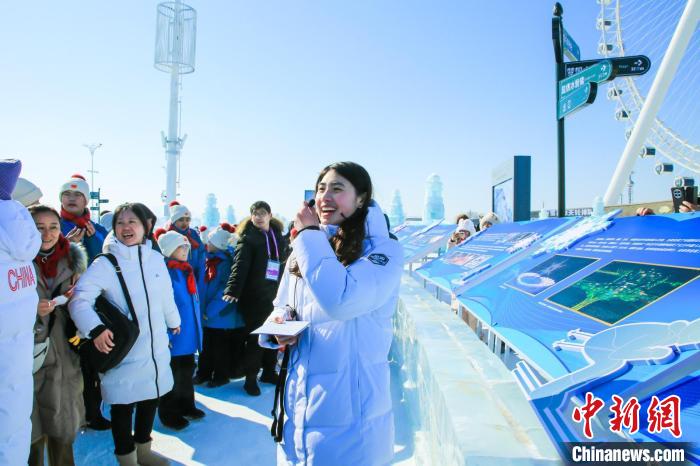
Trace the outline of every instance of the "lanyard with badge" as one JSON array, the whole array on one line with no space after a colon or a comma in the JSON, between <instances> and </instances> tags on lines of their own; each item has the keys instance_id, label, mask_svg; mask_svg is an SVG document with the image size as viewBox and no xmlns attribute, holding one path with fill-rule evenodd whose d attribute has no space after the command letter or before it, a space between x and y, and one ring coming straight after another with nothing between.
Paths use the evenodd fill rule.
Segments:
<instances>
[{"instance_id":1,"label":"lanyard with badge","mask_svg":"<svg viewBox=\"0 0 700 466\"><path fill-rule=\"evenodd\" d=\"M280 269L280 259L277 241L273 231L270 230L267 232L264 232L266 241L268 255L268 259L265 278L272 281L278 281L279 277ZM277 260L272 260L271 253L270 244L268 236L268 232L272 236L273 241L275 248L275 256Z\"/></svg>"}]
</instances>

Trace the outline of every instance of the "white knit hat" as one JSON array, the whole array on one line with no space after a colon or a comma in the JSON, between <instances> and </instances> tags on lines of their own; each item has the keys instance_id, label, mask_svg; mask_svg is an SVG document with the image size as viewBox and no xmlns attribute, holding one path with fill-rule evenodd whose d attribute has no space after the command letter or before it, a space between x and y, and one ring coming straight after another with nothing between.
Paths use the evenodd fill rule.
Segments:
<instances>
[{"instance_id":1,"label":"white knit hat","mask_svg":"<svg viewBox=\"0 0 700 466\"><path fill-rule=\"evenodd\" d=\"M170 224L174 223L185 216L192 216L188 208L182 205L177 201L173 201L169 204L170 218Z\"/></svg>"},{"instance_id":2,"label":"white knit hat","mask_svg":"<svg viewBox=\"0 0 700 466\"><path fill-rule=\"evenodd\" d=\"M99 224L108 231L108 232L112 230L113 221L114 213L110 211L105 213L100 216L99 220Z\"/></svg>"},{"instance_id":3,"label":"white knit hat","mask_svg":"<svg viewBox=\"0 0 700 466\"><path fill-rule=\"evenodd\" d=\"M38 202L43 195L42 191L38 187L28 180L20 177L18 179L13 192L12 193L12 199L17 201L26 207L30 206Z\"/></svg>"},{"instance_id":4,"label":"white knit hat","mask_svg":"<svg viewBox=\"0 0 700 466\"><path fill-rule=\"evenodd\" d=\"M466 218L468 219L462 219L458 221L457 227L455 231L457 232L461 231L465 231L469 233L471 237L471 235L475 235L476 234L476 230L473 223L470 219Z\"/></svg>"},{"instance_id":5,"label":"white knit hat","mask_svg":"<svg viewBox=\"0 0 700 466\"><path fill-rule=\"evenodd\" d=\"M63 193L70 191L78 192L83 194L87 203L90 199L90 188L87 182L83 176L79 174L74 174L67 182L62 185L59 194L59 202Z\"/></svg>"},{"instance_id":6,"label":"white knit hat","mask_svg":"<svg viewBox=\"0 0 700 466\"><path fill-rule=\"evenodd\" d=\"M212 230L208 237L208 243L209 243L218 249L225 251L230 247L234 247L238 239L238 235L235 234L235 230L229 223L224 223Z\"/></svg>"},{"instance_id":7,"label":"white knit hat","mask_svg":"<svg viewBox=\"0 0 700 466\"><path fill-rule=\"evenodd\" d=\"M492 212L490 212L486 214L480 219L480 229L483 230L484 226L484 224L488 222L492 225L499 223L499 220L496 214Z\"/></svg>"},{"instance_id":8,"label":"white knit hat","mask_svg":"<svg viewBox=\"0 0 700 466\"><path fill-rule=\"evenodd\" d=\"M189 249L190 245L189 240L183 235L174 231L168 231L157 236L157 242L162 254L166 257L170 257L178 247L185 246Z\"/></svg>"}]
</instances>

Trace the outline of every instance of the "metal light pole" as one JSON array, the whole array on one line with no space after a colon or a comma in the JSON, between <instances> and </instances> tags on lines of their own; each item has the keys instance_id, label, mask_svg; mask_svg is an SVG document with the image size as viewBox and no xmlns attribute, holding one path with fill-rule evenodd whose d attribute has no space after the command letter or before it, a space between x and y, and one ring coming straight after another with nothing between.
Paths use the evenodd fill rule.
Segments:
<instances>
[{"instance_id":1,"label":"metal light pole","mask_svg":"<svg viewBox=\"0 0 700 466\"><path fill-rule=\"evenodd\" d=\"M565 76L563 38L563 26L562 22L563 8L560 3L556 2L554 8L552 22L552 37L555 57L556 95L555 101L557 106L559 98L558 84ZM564 118L558 118L557 123L558 183L558 194L557 213L560 218L566 216L565 203L566 196L565 191L565 125Z\"/></svg>"},{"instance_id":2,"label":"metal light pole","mask_svg":"<svg viewBox=\"0 0 700 466\"><path fill-rule=\"evenodd\" d=\"M177 1L160 3L157 8L157 28L154 66L158 69L169 74L170 79L169 120L167 137L161 133L163 145L166 153L166 188L163 195L164 207L164 215L168 214L169 203L174 200L177 194L177 169L182 147L187 136L180 138L180 110L179 91L181 79L180 75L194 72L196 31L196 10L178 0Z\"/></svg>"},{"instance_id":3,"label":"metal light pole","mask_svg":"<svg viewBox=\"0 0 700 466\"><path fill-rule=\"evenodd\" d=\"M91 143L89 144L83 144L83 147L85 147L89 150L91 159L91 166L90 170L88 170L91 176L90 188L91 192L95 191L94 178L95 173L100 173L94 170L94 153L98 148L102 147L102 143ZM89 203L92 199L88 200L88 204Z\"/></svg>"}]
</instances>

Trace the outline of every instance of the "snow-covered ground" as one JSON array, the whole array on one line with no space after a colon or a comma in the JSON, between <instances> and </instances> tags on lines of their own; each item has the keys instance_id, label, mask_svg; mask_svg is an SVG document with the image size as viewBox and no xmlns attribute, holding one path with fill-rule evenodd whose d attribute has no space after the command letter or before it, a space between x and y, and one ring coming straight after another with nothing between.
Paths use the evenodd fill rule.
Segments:
<instances>
[{"instance_id":1,"label":"snow-covered ground","mask_svg":"<svg viewBox=\"0 0 700 466\"><path fill-rule=\"evenodd\" d=\"M271 415L274 393L274 385L260 384L262 395L258 397L249 397L243 390L243 379L237 379L225 386L213 389L197 386L196 399L198 406L206 412L206 417L198 421L194 421L184 430L176 432L162 426L156 416L153 435L153 449L169 458L173 465L252 465L267 466L276 464L276 447L270 434ZM415 460L414 434L408 414L409 407L402 402L401 383L398 379L398 370L392 366L392 388L396 428L395 463L404 466L412 466L421 462ZM75 459L77 465L116 465L110 431L98 432L87 430L79 435L75 443Z\"/></svg>"}]
</instances>

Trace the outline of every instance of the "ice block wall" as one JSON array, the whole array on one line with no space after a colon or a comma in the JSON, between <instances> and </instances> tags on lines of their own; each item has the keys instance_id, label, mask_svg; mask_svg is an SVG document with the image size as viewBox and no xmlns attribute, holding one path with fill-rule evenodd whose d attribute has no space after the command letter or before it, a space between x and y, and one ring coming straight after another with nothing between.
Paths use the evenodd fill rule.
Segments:
<instances>
[{"instance_id":1,"label":"ice block wall","mask_svg":"<svg viewBox=\"0 0 700 466\"><path fill-rule=\"evenodd\" d=\"M466 324L453 314L448 305L438 301L411 278L404 276L401 297L394 323L394 339L391 356L401 368L400 377L403 400L408 406L415 436L416 455L426 464L443 465L549 465L560 464L559 455L513 377L500 360L476 336Z\"/></svg>"}]
</instances>

